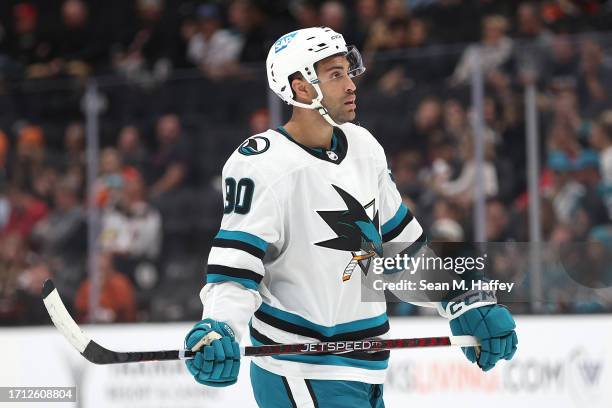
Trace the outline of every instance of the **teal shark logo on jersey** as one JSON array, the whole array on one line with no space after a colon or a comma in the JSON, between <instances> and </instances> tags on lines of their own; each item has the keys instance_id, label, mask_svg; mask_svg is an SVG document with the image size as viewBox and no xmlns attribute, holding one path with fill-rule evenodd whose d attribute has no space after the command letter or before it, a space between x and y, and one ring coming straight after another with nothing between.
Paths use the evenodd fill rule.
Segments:
<instances>
[{"instance_id":1,"label":"teal shark logo on jersey","mask_svg":"<svg viewBox=\"0 0 612 408\"><path fill-rule=\"evenodd\" d=\"M336 238L316 243L316 245L328 248L352 252L352 258L343 273L342 280L345 282L349 280L356 266L360 267L366 274L373 256L383 256L382 240L379 227L379 217L374 205L374 200L364 207L359 201L338 186L332 185L347 206L347 210L329 211L316 211L336 234ZM372 217L368 216L366 209L372 210Z\"/></svg>"},{"instance_id":2,"label":"teal shark logo on jersey","mask_svg":"<svg viewBox=\"0 0 612 408\"><path fill-rule=\"evenodd\" d=\"M255 136L248 139L239 147L238 151L242 154L248 156L255 155L263 153L269 149L270 145L270 141L266 137L260 136Z\"/></svg>"}]
</instances>

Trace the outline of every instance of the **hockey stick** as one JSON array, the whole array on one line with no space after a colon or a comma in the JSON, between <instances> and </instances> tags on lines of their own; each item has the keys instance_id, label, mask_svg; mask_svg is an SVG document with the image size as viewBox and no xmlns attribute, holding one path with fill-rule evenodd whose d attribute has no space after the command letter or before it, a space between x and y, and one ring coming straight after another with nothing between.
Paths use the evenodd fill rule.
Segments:
<instances>
[{"instance_id":1,"label":"hockey stick","mask_svg":"<svg viewBox=\"0 0 612 408\"><path fill-rule=\"evenodd\" d=\"M174 360L194 358L196 352L191 350L173 350L151 351L119 352L107 349L91 339L84 333L70 315L62 301L51 279L44 282L42 293L43 301L51 319L56 327L69 342L89 361L96 364L111 364L137 362ZM379 351L403 348L416 348L446 346L459 346L463 347L478 346L478 340L472 336L451 336L449 337L435 337L383 340L379 339L296 344L279 344L259 346L247 346L240 349L242 356L250 357L296 354L341 353L356 351ZM207 340L199 343L193 349L197 349L215 339L215 336L208 336Z\"/></svg>"}]
</instances>

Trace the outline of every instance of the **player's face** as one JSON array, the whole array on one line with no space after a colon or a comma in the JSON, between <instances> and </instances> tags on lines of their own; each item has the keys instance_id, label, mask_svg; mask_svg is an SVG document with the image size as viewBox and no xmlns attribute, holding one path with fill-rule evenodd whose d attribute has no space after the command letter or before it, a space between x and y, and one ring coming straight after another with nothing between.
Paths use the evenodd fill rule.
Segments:
<instances>
[{"instance_id":1,"label":"player's face","mask_svg":"<svg viewBox=\"0 0 612 408\"><path fill-rule=\"evenodd\" d=\"M329 112L334 121L340 124L354 120L356 115L356 86L348 73L350 65L345 56L334 56L323 60L317 64L317 74L323 95L322 103Z\"/></svg>"}]
</instances>

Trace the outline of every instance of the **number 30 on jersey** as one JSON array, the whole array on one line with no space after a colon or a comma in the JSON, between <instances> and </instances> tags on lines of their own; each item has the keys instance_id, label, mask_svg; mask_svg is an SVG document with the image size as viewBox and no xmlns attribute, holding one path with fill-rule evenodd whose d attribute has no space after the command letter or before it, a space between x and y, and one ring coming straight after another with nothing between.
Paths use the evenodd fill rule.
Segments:
<instances>
[{"instance_id":1,"label":"number 30 on jersey","mask_svg":"<svg viewBox=\"0 0 612 408\"><path fill-rule=\"evenodd\" d=\"M227 214L234 212L237 214L247 214L250 210L254 188L254 182L249 178L241 178L238 182L233 178L230 177L225 179L225 202L224 213Z\"/></svg>"}]
</instances>

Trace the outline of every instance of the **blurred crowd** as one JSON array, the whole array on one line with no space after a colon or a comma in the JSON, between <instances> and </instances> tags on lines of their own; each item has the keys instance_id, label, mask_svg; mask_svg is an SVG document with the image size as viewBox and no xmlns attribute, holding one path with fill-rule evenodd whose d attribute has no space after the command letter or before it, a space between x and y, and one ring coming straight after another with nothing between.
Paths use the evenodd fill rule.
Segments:
<instances>
[{"instance_id":1,"label":"blurred crowd","mask_svg":"<svg viewBox=\"0 0 612 408\"><path fill-rule=\"evenodd\" d=\"M558 0L517 3L488 0L216 1L142 0L127 1L40 0L0 2L0 324L34 324L48 321L38 298L43 280L51 276L78 320L113 322L194 319L202 312L196 289L203 283L206 255L222 214L218 177L223 163L240 141L271 126L263 61L272 42L282 34L300 27L327 25L361 49L368 72L357 80L358 122L371 130L385 148L398 187L407 205L428 231L431 241L473 241L473 202L476 173L471 82L480 74L484 84L484 163L481 187L486 196L486 240L492 242L523 242L529 239L524 89L534 86L540 138L542 237L553 249L544 270L549 287L547 312L559 313L612 311L612 300L605 291L595 297L577 288L612 285L609 268L612 243L612 69L612 2ZM83 93L90 77L99 80L99 157L88 157ZM589 244L582 250L584 276L571 278L586 285L566 285L558 273L578 263L558 257L562 248L577 242ZM100 270L99 314L89 316L90 284L87 269ZM396 314L417 313L409 305L392 305ZM526 271L517 266L513 276L517 278ZM530 313L529 304L516 310ZM89 191L86 180L95 180Z\"/></svg>"}]
</instances>

